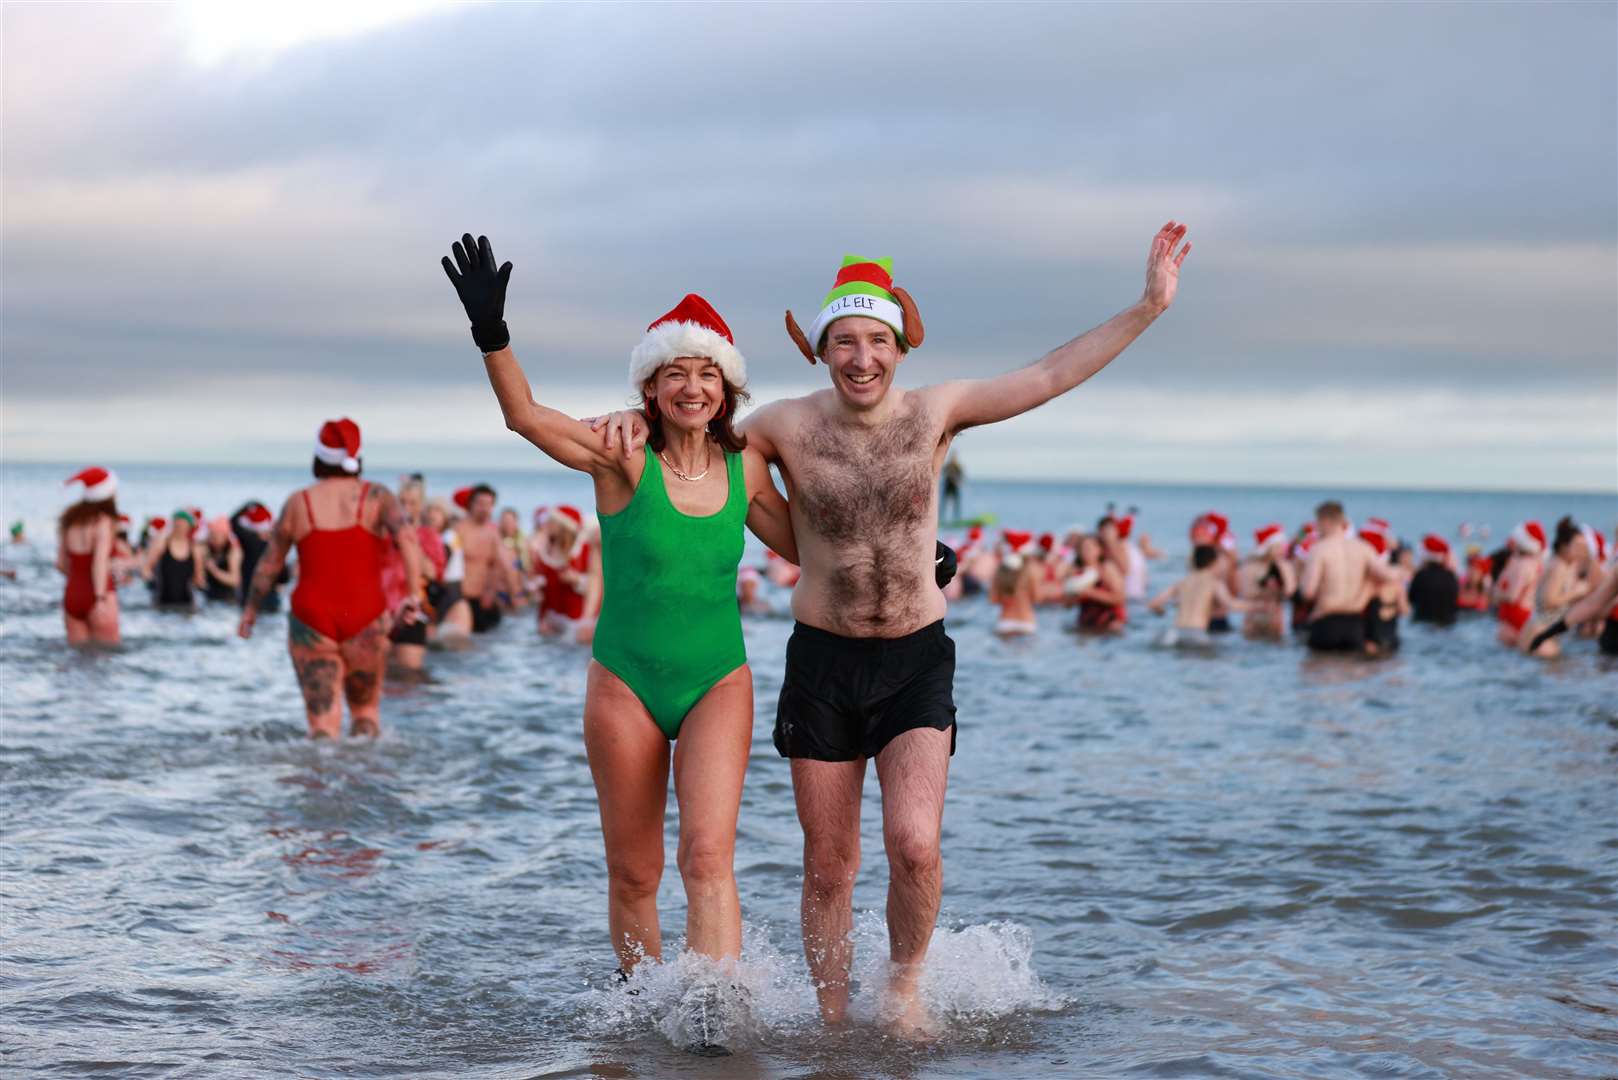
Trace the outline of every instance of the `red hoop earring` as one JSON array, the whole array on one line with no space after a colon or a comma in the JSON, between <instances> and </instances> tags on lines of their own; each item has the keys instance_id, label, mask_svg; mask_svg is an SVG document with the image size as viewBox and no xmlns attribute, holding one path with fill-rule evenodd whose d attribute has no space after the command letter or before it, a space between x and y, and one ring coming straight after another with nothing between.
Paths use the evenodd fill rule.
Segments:
<instances>
[{"instance_id":1,"label":"red hoop earring","mask_svg":"<svg viewBox=\"0 0 1618 1080\"><path fill-rule=\"evenodd\" d=\"M644 404L643 411L646 417L649 422L655 421L657 416L657 412L655 404L652 400L648 399Z\"/></svg>"},{"instance_id":2,"label":"red hoop earring","mask_svg":"<svg viewBox=\"0 0 1618 1080\"><path fill-rule=\"evenodd\" d=\"M713 419L717 420L724 416L727 408L727 403L722 399L718 409L715 414Z\"/></svg>"}]
</instances>

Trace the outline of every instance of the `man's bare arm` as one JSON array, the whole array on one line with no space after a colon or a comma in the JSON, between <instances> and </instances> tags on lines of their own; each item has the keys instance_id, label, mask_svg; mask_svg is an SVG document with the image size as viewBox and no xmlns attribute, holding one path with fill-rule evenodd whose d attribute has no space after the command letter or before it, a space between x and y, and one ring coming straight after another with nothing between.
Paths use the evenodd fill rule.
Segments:
<instances>
[{"instance_id":1,"label":"man's bare arm","mask_svg":"<svg viewBox=\"0 0 1618 1080\"><path fill-rule=\"evenodd\" d=\"M940 400L948 431L953 432L1018 416L1076 387L1108 365L1171 304L1176 293L1179 269L1192 245L1179 246L1187 228L1171 220L1153 238L1148 260L1146 288L1140 300L1108 321L1056 349L1031 365L993 378L952 382L929 389L928 394Z\"/></svg>"}]
</instances>

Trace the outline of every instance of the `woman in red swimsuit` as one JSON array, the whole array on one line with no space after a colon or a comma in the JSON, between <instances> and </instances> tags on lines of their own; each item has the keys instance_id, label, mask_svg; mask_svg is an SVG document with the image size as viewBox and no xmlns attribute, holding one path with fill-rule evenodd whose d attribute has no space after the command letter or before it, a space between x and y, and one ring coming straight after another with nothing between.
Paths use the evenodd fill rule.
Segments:
<instances>
[{"instance_id":1,"label":"woman in red swimsuit","mask_svg":"<svg viewBox=\"0 0 1618 1080\"><path fill-rule=\"evenodd\" d=\"M342 734L342 700L348 701L351 734L375 736L380 732L379 709L391 621L381 584L385 544L396 544L405 564L409 597L399 615L407 620L419 617L413 597L420 596L421 566L415 530L407 526L396 500L385 487L360 480L360 431L351 419L327 421L320 429L312 467L316 482L290 496L276 521L268 547L259 560L238 631L243 638L250 638L261 598L271 587L293 545L298 549L298 581L290 602L289 650L304 699L311 738L338 737Z\"/></svg>"},{"instance_id":2,"label":"woman in red swimsuit","mask_svg":"<svg viewBox=\"0 0 1618 1080\"><path fill-rule=\"evenodd\" d=\"M113 472L94 466L71 477L66 483L77 488L78 499L60 515L57 568L67 576L62 606L69 644L116 644L120 642L118 600L111 569L118 515L115 498L118 480Z\"/></svg>"},{"instance_id":3,"label":"woman in red swimsuit","mask_svg":"<svg viewBox=\"0 0 1618 1080\"><path fill-rule=\"evenodd\" d=\"M1509 537L1512 553L1495 586L1496 611L1499 621L1498 638L1502 643L1515 648L1527 641L1525 631L1533 615L1534 598L1543 570L1543 559L1547 545L1546 532L1540 522L1530 520L1519 524Z\"/></svg>"}]
</instances>

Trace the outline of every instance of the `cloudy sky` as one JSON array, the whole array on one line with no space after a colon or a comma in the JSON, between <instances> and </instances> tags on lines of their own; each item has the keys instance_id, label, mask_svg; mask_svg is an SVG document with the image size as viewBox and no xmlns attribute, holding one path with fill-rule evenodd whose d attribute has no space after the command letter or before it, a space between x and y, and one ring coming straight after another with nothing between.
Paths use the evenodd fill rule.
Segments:
<instances>
[{"instance_id":1,"label":"cloudy sky","mask_svg":"<svg viewBox=\"0 0 1618 1080\"><path fill-rule=\"evenodd\" d=\"M486 232L514 267L507 318L539 396L581 415L623 403L628 352L645 324L691 290L709 297L734 327L760 401L824 385L784 337L782 309L810 319L843 254L888 255L925 315L929 338L900 371L909 385L1025 364L1137 298L1149 237L1169 217L1189 222L1195 243L1176 306L1110 368L1062 401L961 441L968 469L982 476L1615 490L1618 471L1618 13L1613 4L800 6L279 4L272 7L5 3L3 10L3 451L11 460L301 460L321 418L347 412L362 422L373 464L536 464L503 427L439 257L462 231Z\"/></svg>"}]
</instances>

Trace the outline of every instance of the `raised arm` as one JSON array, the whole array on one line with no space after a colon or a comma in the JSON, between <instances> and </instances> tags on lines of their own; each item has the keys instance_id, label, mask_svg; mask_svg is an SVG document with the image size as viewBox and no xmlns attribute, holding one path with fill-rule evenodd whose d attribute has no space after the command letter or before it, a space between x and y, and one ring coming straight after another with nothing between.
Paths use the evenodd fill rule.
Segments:
<instances>
[{"instance_id":1,"label":"raised arm","mask_svg":"<svg viewBox=\"0 0 1618 1080\"><path fill-rule=\"evenodd\" d=\"M950 431L997 422L1022 414L1070 390L1100 371L1134 341L1172 302L1176 293L1179 269L1192 245L1180 246L1187 227L1170 220L1153 238L1148 259L1145 290L1140 300L1101 325L1055 349L1031 365L993 378L952 382L928 389L929 395L936 395Z\"/></svg>"},{"instance_id":2,"label":"raised arm","mask_svg":"<svg viewBox=\"0 0 1618 1080\"><path fill-rule=\"evenodd\" d=\"M440 261L471 320L472 335L484 357L486 371L508 429L520 435L563 466L591 473L618 468L618 462L606 452L601 439L589 426L535 400L527 378L510 347L510 335L502 314L512 265L509 261L497 268L488 239L466 234L452 246L454 262L447 256Z\"/></svg>"},{"instance_id":3,"label":"raised arm","mask_svg":"<svg viewBox=\"0 0 1618 1080\"><path fill-rule=\"evenodd\" d=\"M788 503L776 487L764 456L750 444L743 452L743 463L749 502L746 523L749 529L771 549L795 565L800 563Z\"/></svg>"}]
</instances>

